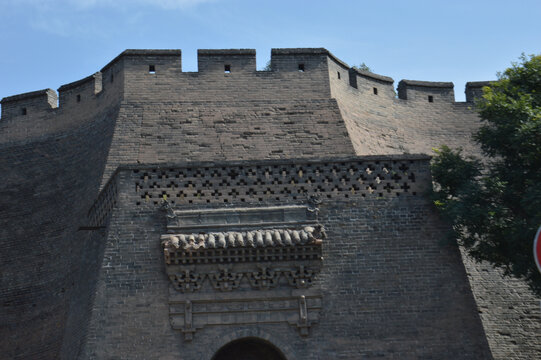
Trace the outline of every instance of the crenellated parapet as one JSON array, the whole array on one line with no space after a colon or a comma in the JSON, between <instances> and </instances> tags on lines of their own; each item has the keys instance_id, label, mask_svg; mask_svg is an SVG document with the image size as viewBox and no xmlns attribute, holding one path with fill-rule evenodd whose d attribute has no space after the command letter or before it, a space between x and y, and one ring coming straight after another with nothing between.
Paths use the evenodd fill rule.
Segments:
<instances>
[{"instance_id":1,"label":"crenellated parapet","mask_svg":"<svg viewBox=\"0 0 541 360\"><path fill-rule=\"evenodd\" d=\"M261 71L257 70L255 49L198 50L198 72L182 72L182 50L125 50L99 71L83 79L61 86L58 90L58 95L50 89L2 98L2 120L13 119L30 115L46 118L57 116L73 117L82 111L87 114L99 113L104 107L126 100L138 102L145 101L213 101L296 100L340 98L344 90L350 96L378 96L390 106L398 99L413 103L455 104L453 84L449 82L430 82L411 80L400 80L396 92L392 78L351 67L323 48L289 48L271 50L270 68ZM466 87L466 102L471 102L482 93L482 87L490 82L469 82ZM30 126L31 122L18 124L19 127Z\"/></svg>"},{"instance_id":2,"label":"crenellated parapet","mask_svg":"<svg viewBox=\"0 0 541 360\"><path fill-rule=\"evenodd\" d=\"M49 111L57 107L57 95L55 91L51 89L45 89L43 90L35 91L3 98L0 102L2 109L1 113L3 119L19 116L25 116L32 113Z\"/></svg>"},{"instance_id":3,"label":"crenellated parapet","mask_svg":"<svg viewBox=\"0 0 541 360\"><path fill-rule=\"evenodd\" d=\"M404 100L408 100L423 101L431 103L437 100L439 101L454 102L454 84L451 82L434 82L410 80L401 80L398 85L398 98Z\"/></svg>"},{"instance_id":4,"label":"crenellated parapet","mask_svg":"<svg viewBox=\"0 0 541 360\"><path fill-rule=\"evenodd\" d=\"M288 49L271 49L271 71L280 72L297 72L302 73L321 69L321 67L326 67L327 56L330 56L330 52L323 48L292 48Z\"/></svg>"},{"instance_id":5,"label":"crenellated parapet","mask_svg":"<svg viewBox=\"0 0 541 360\"><path fill-rule=\"evenodd\" d=\"M488 86L490 86L491 82L492 81L479 81L475 82L467 82L465 88L466 102L474 102L476 98L480 98L482 96L483 92L483 87Z\"/></svg>"},{"instance_id":6,"label":"crenellated parapet","mask_svg":"<svg viewBox=\"0 0 541 360\"><path fill-rule=\"evenodd\" d=\"M59 106L73 106L80 102L87 101L102 91L102 72L96 72L96 73L85 78L62 86L58 89L59 99Z\"/></svg>"},{"instance_id":7,"label":"crenellated parapet","mask_svg":"<svg viewBox=\"0 0 541 360\"><path fill-rule=\"evenodd\" d=\"M256 53L254 49L229 49L223 50L203 49L199 49L197 54L198 58L198 69L200 73L216 73L229 74L233 72L236 73L252 73L256 71Z\"/></svg>"}]
</instances>

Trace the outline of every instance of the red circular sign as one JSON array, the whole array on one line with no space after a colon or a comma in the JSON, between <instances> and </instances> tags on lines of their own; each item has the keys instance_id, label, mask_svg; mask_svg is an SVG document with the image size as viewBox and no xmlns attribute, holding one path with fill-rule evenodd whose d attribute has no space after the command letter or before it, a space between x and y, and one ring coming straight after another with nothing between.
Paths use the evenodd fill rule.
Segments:
<instances>
[{"instance_id":1,"label":"red circular sign","mask_svg":"<svg viewBox=\"0 0 541 360\"><path fill-rule=\"evenodd\" d=\"M535 237L534 242L534 249L533 247L535 261L540 272L541 272L541 226L540 226Z\"/></svg>"}]
</instances>

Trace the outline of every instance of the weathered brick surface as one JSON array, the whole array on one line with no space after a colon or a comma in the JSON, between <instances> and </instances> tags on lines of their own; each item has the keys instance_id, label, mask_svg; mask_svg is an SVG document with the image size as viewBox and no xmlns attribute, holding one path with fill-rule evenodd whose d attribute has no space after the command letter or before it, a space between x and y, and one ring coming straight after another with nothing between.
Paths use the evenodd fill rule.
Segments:
<instances>
[{"instance_id":1,"label":"weathered brick surface","mask_svg":"<svg viewBox=\"0 0 541 360\"><path fill-rule=\"evenodd\" d=\"M117 128L118 133L110 154L107 170L108 175L122 163L172 163L181 161L261 159L328 156L332 154L344 156L354 154L353 147L349 139L336 102L332 99L322 100L317 99L308 101L262 101L196 102L165 102L151 101L143 103L127 103L123 105Z\"/></svg>"},{"instance_id":2,"label":"weathered brick surface","mask_svg":"<svg viewBox=\"0 0 541 360\"><path fill-rule=\"evenodd\" d=\"M462 147L468 153L476 153L478 150L471 141L471 135L480 124L477 115L472 109L474 103L454 102L453 89L448 87L437 87L441 83L434 83L434 87L428 87L430 83L423 83L427 86L407 86L407 99L397 98L391 82L353 73L349 75L356 78L357 88L351 87L347 69L329 58L329 77L333 96L337 101L357 154L375 154L420 153L432 154L432 148L445 144L451 147ZM433 96L433 102L428 101L428 95ZM339 71L342 78L336 77ZM377 95L373 92L377 88Z\"/></svg>"},{"instance_id":3,"label":"weathered brick surface","mask_svg":"<svg viewBox=\"0 0 541 360\"><path fill-rule=\"evenodd\" d=\"M66 341L66 359L75 356L84 337L90 297L92 293L92 276L85 273L87 264L99 262L98 254L89 251L97 240L85 232L77 231L78 227L85 224L86 212L97 195L113 125L110 119L116 116L114 111L102 115L92 123L42 139L25 142L20 141L0 147L0 172L4 175L0 190L3 208L0 212L0 237L2 244L0 255L1 280L0 293L2 308L0 315L0 338L1 358L12 359L46 359L59 358L63 345Z\"/></svg>"},{"instance_id":4,"label":"weathered brick surface","mask_svg":"<svg viewBox=\"0 0 541 360\"><path fill-rule=\"evenodd\" d=\"M494 358L499 359L529 359L537 357L541 354L541 344L538 339L541 332L541 311L539 298L533 295L527 286L523 281L503 276L502 271L497 271L488 264L484 263L476 263L463 253L464 262L472 289Z\"/></svg>"},{"instance_id":5,"label":"weathered brick surface","mask_svg":"<svg viewBox=\"0 0 541 360\"><path fill-rule=\"evenodd\" d=\"M413 358L464 359L490 359L490 352L468 283L458 249L441 241L441 234L445 228L434 215L432 207L422 193L430 185L426 160L405 161L411 168L403 171L416 174L416 192L398 192L350 193L347 189L321 193L320 220L328 232L323 247L323 269L317 280L323 291L323 308L319 323L311 328L308 338L301 338L296 329L286 324L207 327L196 332L192 342L183 342L181 333L170 329L168 305L168 282L159 235L165 233L165 214L153 200L142 201L136 184L144 182L166 189L171 180L152 168L130 169L118 171L118 204L113 212L92 315L92 320L83 358L114 358L123 359L174 358L180 355L187 359L209 359L221 346L239 337L254 336L266 339L281 349L288 358L303 359ZM287 204L301 204L306 197L283 197L277 200L270 196L256 195L233 199L219 195L199 197L197 202L180 199L177 208L209 207L236 206ZM232 183L241 176L249 182L252 171L259 173L252 176L254 180L265 176L268 163L248 163L240 162L231 167L196 165L189 168L199 180L194 190L204 185L207 174L222 173L216 179ZM314 171L321 169L321 179L333 173L324 171L325 163L304 164L299 160L295 166L304 168L303 178L314 176L313 184L302 181L295 186L308 188L308 195L313 195L319 183ZM362 167L375 163L357 160L341 165L336 161L335 178L343 177L356 163L355 174L363 173ZM289 163L271 162L269 184ZM163 168L168 174L186 173L187 168ZM268 185L255 186L256 193L263 194ZM224 194L232 187L213 186ZM179 178L179 184L190 182L191 178ZM239 176L231 176L231 170L243 171ZM403 163L399 161L393 165L397 168ZM203 176L196 176L199 168ZM393 169L390 160L387 168Z\"/></svg>"},{"instance_id":6,"label":"weathered brick surface","mask_svg":"<svg viewBox=\"0 0 541 360\"><path fill-rule=\"evenodd\" d=\"M368 358L487 358L484 337L457 249L441 244L443 228L408 173L401 176L407 184L388 179L389 187L375 174L368 174L362 183L345 173L335 179L332 167L343 160L332 159L322 167L329 179L302 183L307 179L270 177L220 183L187 171L191 178L174 176L159 186L146 182L130 168L111 178L118 166L126 164L160 164L165 173L184 162L220 170L224 161L239 161L237 169L255 160L286 161L289 171L309 159L363 155L430 153L434 145L462 146L468 154L479 151L468 139L479 123L471 102L483 83L468 84L468 103L455 103L451 84L402 81L397 99L391 78L353 70L324 49L272 49L271 71L256 71L254 50L204 50L199 53L199 72L182 72L180 50L127 50L94 75L60 87L58 99L52 89L3 99L0 123L0 171L4 175L0 190L1 278L0 347L7 358L123 358L130 352L134 358L160 358L147 352L154 348L165 360L185 353L186 358L210 358L220 346L245 335L271 340L289 358ZM295 203L302 202L311 191L325 195L321 213L332 234L324 249L327 262L320 278L326 307L320 324L314 327L308 339L300 338L296 330L280 325L237 328L204 328L191 344L184 343L167 321L167 284L158 239L163 232L164 218L155 208L164 194L177 206L186 207ZM537 300L520 281L504 280L499 273L463 258L492 353L496 359L529 359L538 357L537 336L541 330ZM381 156L378 166L394 159Z\"/></svg>"}]
</instances>

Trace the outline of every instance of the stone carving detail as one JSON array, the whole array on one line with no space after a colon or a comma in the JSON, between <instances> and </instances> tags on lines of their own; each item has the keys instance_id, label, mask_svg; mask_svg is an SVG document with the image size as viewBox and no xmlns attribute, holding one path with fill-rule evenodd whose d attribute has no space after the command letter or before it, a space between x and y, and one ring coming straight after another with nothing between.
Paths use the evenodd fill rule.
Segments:
<instances>
[{"instance_id":1,"label":"stone carving detail","mask_svg":"<svg viewBox=\"0 0 541 360\"><path fill-rule=\"evenodd\" d=\"M301 336L307 336L312 325L318 322L322 304L322 294L314 279L320 271L322 263L322 245L326 235L325 229L317 221L317 200L312 208L302 205L238 208L186 210L175 210L168 204L163 204L167 214L167 234L161 235L166 271L172 284L169 291L170 320L172 327L183 332L185 341L191 341L196 331L206 326L255 324L259 326L282 323L297 328Z\"/></svg>"},{"instance_id":2,"label":"stone carving detail","mask_svg":"<svg viewBox=\"0 0 541 360\"><path fill-rule=\"evenodd\" d=\"M241 280L243 276L243 273L232 272L227 268L222 268L218 271L209 273L208 276L213 287L217 290L226 291L230 291L239 287Z\"/></svg>"},{"instance_id":3,"label":"stone carving detail","mask_svg":"<svg viewBox=\"0 0 541 360\"><path fill-rule=\"evenodd\" d=\"M308 334L308 329L310 325L310 324L308 320L308 314L307 310L306 299L304 295L301 295L299 299L299 319L297 323L297 326L299 329L301 336L307 336Z\"/></svg>"},{"instance_id":4,"label":"stone carving detail","mask_svg":"<svg viewBox=\"0 0 541 360\"><path fill-rule=\"evenodd\" d=\"M182 271L174 274L169 274L169 278L175 289L184 293L193 292L200 289L205 276L205 275L199 274L187 269Z\"/></svg>"},{"instance_id":5,"label":"stone carving detail","mask_svg":"<svg viewBox=\"0 0 541 360\"><path fill-rule=\"evenodd\" d=\"M243 278L246 278L252 288L258 290L268 290L277 287L282 277L287 278L287 283L292 287L299 289L305 289L312 286L314 279L319 272L319 268L309 267L301 265L296 268L273 268L269 266L260 266L255 270L234 271L230 268L226 267L222 267L217 271L202 273L197 273L190 269L182 268L169 275L171 282L176 290L185 293L191 293L199 291L207 278L215 290L230 291L238 288Z\"/></svg>"},{"instance_id":6,"label":"stone carving detail","mask_svg":"<svg viewBox=\"0 0 541 360\"><path fill-rule=\"evenodd\" d=\"M313 280L317 273L315 271L308 268L302 265L301 265L296 269L284 272L284 273L290 285L297 288L306 288L311 286Z\"/></svg>"},{"instance_id":7,"label":"stone carving detail","mask_svg":"<svg viewBox=\"0 0 541 360\"><path fill-rule=\"evenodd\" d=\"M170 202L168 202L165 198L162 202L161 206L161 210L166 212L166 215L169 220L177 218L176 217L176 213L175 215L174 210Z\"/></svg>"},{"instance_id":8,"label":"stone carving detail","mask_svg":"<svg viewBox=\"0 0 541 360\"><path fill-rule=\"evenodd\" d=\"M184 323L185 323L184 327L182 330L185 336L185 340L190 342L193 338L193 334L197 330L193 327L192 314L192 303L189 299L185 303L184 319Z\"/></svg>"},{"instance_id":9,"label":"stone carving detail","mask_svg":"<svg viewBox=\"0 0 541 360\"><path fill-rule=\"evenodd\" d=\"M255 324L259 325L283 323L295 327L301 336L308 336L310 327L319 322L320 313L323 308L321 294L317 291L305 289L301 295L296 289L294 293L288 293L280 290L265 292L255 290L236 295L232 292L221 294L209 302L209 297L204 294L199 295L193 294L189 300L183 293L180 297L178 293L171 295L169 300L171 324L173 328L181 331L184 335L184 341L191 341L195 332L207 326L232 325L242 326L249 324Z\"/></svg>"},{"instance_id":10,"label":"stone carving detail","mask_svg":"<svg viewBox=\"0 0 541 360\"><path fill-rule=\"evenodd\" d=\"M275 288L278 284L281 273L280 271L277 271L265 266L261 266L258 271L255 271L247 273L247 277L252 287L261 290L267 290L273 288Z\"/></svg>"},{"instance_id":11,"label":"stone carving detail","mask_svg":"<svg viewBox=\"0 0 541 360\"><path fill-rule=\"evenodd\" d=\"M162 236L162 245L167 251L171 252L180 249L185 250L212 249L241 248L241 247L254 248L275 247L279 246L284 247L302 245L321 245L322 240L326 238L326 234L323 226L319 225L307 226L301 229L268 229L240 232L223 232L196 234L168 234Z\"/></svg>"}]
</instances>

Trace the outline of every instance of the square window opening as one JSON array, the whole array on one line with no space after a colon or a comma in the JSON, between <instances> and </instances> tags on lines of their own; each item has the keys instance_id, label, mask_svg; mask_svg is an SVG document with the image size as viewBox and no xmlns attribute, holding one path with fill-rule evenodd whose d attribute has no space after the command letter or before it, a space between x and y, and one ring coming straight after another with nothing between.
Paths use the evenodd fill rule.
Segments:
<instances>
[{"instance_id":1,"label":"square window opening","mask_svg":"<svg viewBox=\"0 0 541 360\"><path fill-rule=\"evenodd\" d=\"M299 64L298 65L298 71L300 72L304 72L305 70L305 65L301 63Z\"/></svg>"},{"instance_id":2,"label":"square window opening","mask_svg":"<svg viewBox=\"0 0 541 360\"><path fill-rule=\"evenodd\" d=\"M224 67L224 73L228 74L231 73L231 65L227 64L225 64Z\"/></svg>"},{"instance_id":3,"label":"square window opening","mask_svg":"<svg viewBox=\"0 0 541 360\"><path fill-rule=\"evenodd\" d=\"M434 100L432 95L429 95L428 98L428 102L433 103Z\"/></svg>"},{"instance_id":4,"label":"square window opening","mask_svg":"<svg viewBox=\"0 0 541 360\"><path fill-rule=\"evenodd\" d=\"M149 73L151 74L155 74L156 72L156 70L155 65L149 65Z\"/></svg>"}]
</instances>

